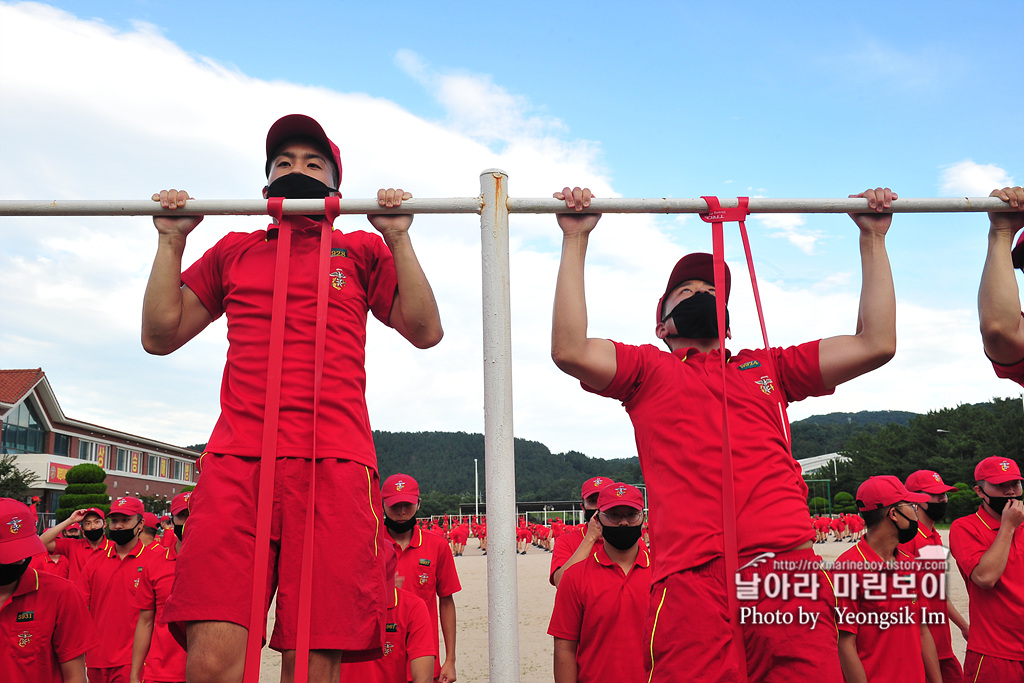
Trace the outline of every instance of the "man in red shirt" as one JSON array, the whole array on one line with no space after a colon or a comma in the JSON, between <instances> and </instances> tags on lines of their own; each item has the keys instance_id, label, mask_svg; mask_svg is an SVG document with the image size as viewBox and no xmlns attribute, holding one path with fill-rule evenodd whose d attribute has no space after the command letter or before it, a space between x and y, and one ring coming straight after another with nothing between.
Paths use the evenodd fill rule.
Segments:
<instances>
[{"instance_id":1,"label":"man in red shirt","mask_svg":"<svg viewBox=\"0 0 1024 683\"><path fill-rule=\"evenodd\" d=\"M946 485L938 473L930 470L918 470L907 477L905 486L909 491L928 495L928 501L920 503L919 510L925 513L917 515L919 523L917 533L911 541L900 546L910 556L920 559L925 568L932 576L931 581L924 591L919 591L919 599L930 612L942 615L941 623L928 623L935 645L944 683L962 683L963 671L960 663L953 652L949 621L955 623L967 641L969 630L967 622L954 606L946 600L946 564L947 552L935 523L945 519L948 499L947 493L957 491L956 487Z\"/></svg>"},{"instance_id":2,"label":"man in red shirt","mask_svg":"<svg viewBox=\"0 0 1024 683\"><path fill-rule=\"evenodd\" d=\"M67 519L44 532L40 537L48 552L66 556L69 561L68 580L77 585L82 569L93 554L108 550L112 542L104 536L105 516L104 512L98 508L75 510ZM75 524L81 524L83 538L61 538L61 532Z\"/></svg>"},{"instance_id":3,"label":"man in red shirt","mask_svg":"<svg viewBox=\"0 0 1024 683\"><path fill-rule=\"evenodd\" d=\"M596 544L601 543L601 525L594 521L600 490L613 481L609 478L598 476L587 480L581 487L581 506L584 516L584 522L579 525L567 527L556 541L553 549L549 574L549 582L557 588L564 572L568 567L590 556Z\"/></svg>"},{"instance_id":4,"label":"man in red shirt","mask_svg":"<svg viewBox=\"0 0 1024 683\"><path fill-rule=\"evenodd\" d=\"M621 483L612 483L601 490L597 516L605 542L598 546L587 559L566 569L558 588L548 632L554 639L554 683L601 683L608 681L639 683L647 680L644 664L645 646L643 632L651 581L650 557L640 541L643 520L643 494L635 487Z\"/></svg>"},{"instance_id":5,"label":"man in red shirt","mask_svg":"<svg viewBox=\"0 0 1024 683\"><path fill-rule=\"evenodd\" d=\"M158 533L159 522L155 514L146 511L143 516L143 527L140 535L140 539L147 548L158 551L162 556L164 553L164 548L159 541L157 537Z\"/></svg>"},{"instance_id":6,"label":"man in red shirt","mask_svg":"<svg viewBox=\"0 0 1024 683\"><path fill-rule=\"evenodd\" d=\"M423 600L409 591L392 589L392 598L388 606L382 659L357 662L343 662L341 668L341 680L363 683L431 683L434 679L435 663L437 650L432 631L429 614Z\"/></svg>"},{"instance_id":7,"label":"man in red shirt","mask_svg":"<svg viewBox=\"0 0 1024 683\"><path fill-rule=\"evenodd\" d=\"M909 492L896 476L872 476L858 488L856 500L867 527L866 537L841 555L833 566L832 579L837 600L836 623L839 630L839 655L846 683L866 683L876 681L897 681L904 683L943 683L933 639L926 623L927 606L919 598L924 587L919 563L898 545L913 539L917 532L916 506L927 501L928 495Z\"/></svg>"},{"instance_id":8,"label":"man in red shirt","mask_svg":"<svg viewBox=\"0 0 1024 683\"><path fill-rule=\"evenodd\" d=\"M35 530L35 517L28 506L9 498L0 498L0 681L15 683L86 683L85 653L97 643L92 621L79 592L65 579L30 568L30 557L44 552L44 547Z\"/></svg>"},{"instance_id":9,"label":"man in red shirt","mask_svg":"<svg viewBox=\"0 0 1024 683\"><path fill-rule=\"evenodd\" d=\"M551 356L558 367L581 382L585 390L622 401L633 424L648 497L655 565L649 626L653 659L652 680L720 681L740 677L744 653L733 650L743 646L750 676L794 680L813 676L817 681L837 681L840 675L830 628L804 626L801 637L781 629L759 629L739 642L728 619L722 493L723 416L721 398L727 382L739 566L769 552L774 572L790 565L815 562L806 487L792 456L782 409L786 403L831 393L837 385L884 365L895 353L895 295L884 241L892 216L883 212L897 197L887 187L862 192L872 213L851 215L859 228L863 281L856 334L834 337L789 348L745 350L732 354L719 346L716 294L728 300L731 282L727 269L723 281L716 283L711 254L689 254L676 263L657 308L656 336L669 347L668 353L651 345L633 346L589 336L583 265L589 236L601 216L577 213L590 205L591 191L577 187L554 193L572 213L556 216L564 238L555 296ZM828 616L829 606L820 598L807 603L791 601L784 607ZM680 525L678 495L687 492L688 514ZM728 358L723 375L722 354Z\"/></svg>"},{"instance_id":10,"label":"man in red shirt","mask_svg":"<svg viewBox=\"0 0 1024 683\"><path fill-rule=\"evenodd\" d=\"M174 546L162 549L159 560L144 568L135 597L135 605L139 610L139 616L134 634L130 683L168 683L184 681L186 677L186 652L170 632L167 625L158 619L171 591L176 559L182 545L179 539ZM182 528L189 516L188 503L190 492L175 495L171 503L172 523Z\"/></svg>"},{"instance_id":11,"label":"man in red shirt","mask_svg":"<svg viewBox=\"0 0 1024 683\"><path fill-rule=\"evenodd\" d=\"M330 232L329 272L320 272L321 233L331 228L327 216L283 216L264 231L228 234L185 272L181 267L186 238L202 217L155 217L158 248L143 304L143 347L152 354L168 354L181 347L222 314L226 316L229 346L221 395L222 412L200 463L202 474L191 505L193 530L178 560L175 588L165 610L166 619L187 624L190 677L221 681L241 680L254 591L251 581L223 582L225 576L253 577L255 522L265 424L276 424L276 467L268 599L277 587L277 618L269 646L283 652L297 648L301 561L307 512L315 516L315 538L332 539L338 518L350 520L346 536L346 562L336 562L333 544L313 542L310 680L336 683L342 651L361 657L379 655L387 597L386 558L381 557L377 465L365 400L365 336L368 311L421 349L436 345L443 334L435 300L409 239L410 215L389 214L368 217L380 235L355 230ZM267 135L264 198L336 198L342 174L340 152L315 120L299 114L278 119ZM279 238L290 235L286 292L276 293L286 298L280 389L266 378L275 360L270 358L274 283ZM153 196L165 209L185 208L189 194L172 189ZM398 189L379 190L378 205L393 209L412 196ZM312 506L306 504L313 458L320 495ZM318 302L327 299L322 355L318 340ZM318 375L317 358L323 358L322 377ZM280 411L267 410L278 398Z\"/></svg>"},{"instance_id":12,"label":"man in red shirt","mask_svg":"<svg viewBox=\"0 0 1024 683\"><path fill-rule=\"evenodd\" d=\"M441 683L449 683L456 680L455 664L456 658L456 612L453 594L462 589L450 549L441 537L424 532L416 526L416 513L420 506L418 481L408 475L399 473L389 476L384 482L381 492L385 517L384 524L398 554L398 562L395 581L396 586L417 596L425 603L430 619L435 654L434 677ZM446 655L444 662L440 663L438 625L439 619Z\"/></svg>"},{"instance_id":13,"label":"man in red shirt","mask_svg":"<svg viewBox=\"0 0 1024 683\"><path fill-rule=\"evenodd\" d=\"M965 679L974 683L1024 683L1024 601L1024 533L1017 533L1024 519L1021 473L1018 464L1011 458L992 456L981 461L975 468L975 491L983 502L976 513L954 520L950 530L950 549L968 589L970 622L964 665Z\"/></svg>"},{"instance_id":14,"label":"man in red shirt","mask_svg":"<svg viewBox=\"0 0 1024 683\"><path fill-rule=\"evenodd\" d=\"M140 538L144 508L140 500L133 497L122 497L113 502L108 517L108 537L113 543L106 551L93 554L83 569L78 582L97 629L102 636L99 644L88 652L86 658L90 683L125 683L129 680L132 657L132 646L138 614L134 599L144 569L159 560L159 556L145 547Z\"/></svg>"},{"instance_id":15,"label":"man in red shirt","mask_svg":"<svg viewBox=\"0 0 1024 683\"><path fill-rule=\"evenodd\" d=\"M77 523L72 523L65 528L63 534L65 538L77 539L81 538L81 525Z\"/></svg>"},{"instance_id":16,"label":"man in red shirt","mask_svg":"<svg viewBox=\"0 0 1024 683\"><path fill-rule=\"evenodd\" d=\"M160 518L160 524L162 531L160 542L165 548L174 546L178 540L173 531L173 523L171 517L166 515Z\"/></svg>"}]
</instances>

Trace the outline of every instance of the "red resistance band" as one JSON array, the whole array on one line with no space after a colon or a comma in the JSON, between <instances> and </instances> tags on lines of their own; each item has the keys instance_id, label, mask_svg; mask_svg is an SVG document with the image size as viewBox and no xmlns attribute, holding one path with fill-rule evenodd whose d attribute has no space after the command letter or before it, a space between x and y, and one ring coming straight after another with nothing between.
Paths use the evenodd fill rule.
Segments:
<instances>
[{"instance_id":1,"label":"red resistance band","mask_svg":"<svg viewBox=\"0 0 1024 683\"><path fill-rule=\"evenodd\" d=\"M258 683L266 607L265 598L270 546L271 514L272 514L285 329L292 220L283 216L283 198L270 198L268 202L268 214L277 221L278 243L275 267L264 423L257 514L255 558L252 598L243 683ZM317 310L315 332L313 412L313 440L299 591L298 626L294 679L296 683L308 683L309 638L311 615L311 595L315 489L316 439L325 350L328 295L328 279L325 275L329 269L332 224L340 213L339 196L325 199L325 220L321 221L321 228L317 284Z\"/></svg>"},{"instance_id":2,"label":"red resistance band","mask_svg":"<svg viewBox=\"0 0 1024 683\"><path fill-rule=\"evenodd\" d=\"M722 458L724 555L726 571L727 600L734 634L733 642L735 656L744 681L746 680L746 662L736 589L736 582L738 566L738 550L732 453L730 433L726 373L726 357L725 336L726 330L725 297L716 297L720 361L723 382L722 419ZM744 220L749 214L747 197L739 197L737 208L722 208L717 197L702 196L708 205L709 213L700 215L702 220L712 224L714 277L716 283L725 282L724 239L723 222L738 222L743 243L766 353L769 372L777 377L769 345L750 247ZM778 394L776 401L780 410L780 429L790 452L788 422L782 397Z\"/></svg>"}]
</instances>

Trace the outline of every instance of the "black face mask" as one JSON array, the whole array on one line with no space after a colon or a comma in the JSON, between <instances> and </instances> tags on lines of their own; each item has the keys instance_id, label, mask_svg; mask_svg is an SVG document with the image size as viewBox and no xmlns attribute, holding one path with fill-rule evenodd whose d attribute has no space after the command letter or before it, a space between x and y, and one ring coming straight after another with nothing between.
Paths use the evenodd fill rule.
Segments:
<instances>
[{"instance_id":1,"label":"black face mask","mask_svg":"<svg viewBox=\"0 0 1024 683\"><path fill-rule=\"evenodd\" d=\"M292 199L324 199L336 190L317 179L301 173L288 173L277 178L267 186L268 197L278 197Z\"/></svg>"},{"instance_id":2,"label":"black face mask","mask_svg":"<svg viewBox=\"0 0 1024 683\"><path fill-rule=\"evenodd\" d=\"M676 329L676 334L668 337L673 338L701 339L718 337L717 313L715 296L707 292L698 292L679 302L663 320L673 319ZM726 308L726 328L729 328L729 314Z\"/></svg>"},{"instance_id":3,"label":"black face mask","mask_svg":"<svg viewBox=\"0 0 1024 683\"><path fill-rule=\"evenodd\" d=\"M931 520L935 522L941 521L946 515L948 503L944 502L934 502L932 503L928 503L928 507L924 511Z\"/></svg>"},{"instance_id":4,"label":"black face mask","mask_svg":"<svg viewBox=\"0 0 1024 683\"><path fill-rule=\"evenodd\" d=\"M989 500L988 504L996 514L997 516L1001 516L1003 510L1010 500L1021 500L1021 497L1010 497L988 496Z\"/></svg>"},{"instance_id":5,"label":"black face mask","mask_svg":"<svg viewBox=\"0 0 1024 683\"><path fill-rule=\"evenodd\" d=\"M0 564L0 585L8 585L18 582L28 568L31 558L27 558L20 563L8 564Z\"/></svg>"},{"instance_id":6,"label":"black face mask","mask_svg":"<svg viewBox=\"0 0 1024 683\"><path fill-rule=\"evenodd\" d=\"M893 520L893 524L897 526L898 536L898 543L902 544L907 543L914 539L918 531L918 521L907 517L897 508L894 510L911 524L906 529L900 528Z\"/></svg>"},{"instance_id":7,"label":"black face mask","mask_svg":"<svg viewBox=\"0 0 1024 683\"><path fill-rule=\"evenodd\" d=\"M399 534L403 534L412 530L415 526L417 521L415 516L404 522L397 522L386 516L385 517L384 522L385 526Z\"/></svg>"},{"instance_id":8,"label":"black face mask","mask_svg":"<svg viewBox=\"0 0 1024 683\"><path fill-rule=\"evenodd\" d=\"M642 526L612 526L602 525L602 536L606 543L619 550L625 551L633 547L639 540L642 534Z\"/></svg>"},{"instance_id":9,"label":"black face mask","mask_svg":"<svg viewBox=\"0 0 1024 683\"><path fill-rule=\"evenodd\" d=\"M173 524L173 532L175 536L179 541L183 539L183 534L184 524Z\"/></svg>"},{"instance_id":10,"label":"black face mask","mask_svg":"<svg viewBox=\"0 0 1024 683\"><path fill-rule=\"evenodd\" d=\"M132 541L135 537L135 530L141 522L134 527L127 529L122 529L116 530L112 529L108 529L106 533L108 538L117 545L126 545Z\"/></svg>"},{"instance_id":11,"label":"black face mask","mask_svg":"<svg viewBox=\"0 0 1024 683\"><path fill-rule=\"evenodd\" d=\"M583 511L584 519L584 523L589 523L591 519L597 511L597 509L588 509L584 508Z\"/></svg>"},{"instance_id":12,"label":"black face mask","mask_svg":"<svg viewBox=\"0 0 1024 683\"><path fill-rule=\"evenodd\" d=\"M104 534L104 527L99 527L99 528L87 530L83 530L82 532L85 538L92 542L95 542L102 538Z\"/></svg>"}]
</instances>

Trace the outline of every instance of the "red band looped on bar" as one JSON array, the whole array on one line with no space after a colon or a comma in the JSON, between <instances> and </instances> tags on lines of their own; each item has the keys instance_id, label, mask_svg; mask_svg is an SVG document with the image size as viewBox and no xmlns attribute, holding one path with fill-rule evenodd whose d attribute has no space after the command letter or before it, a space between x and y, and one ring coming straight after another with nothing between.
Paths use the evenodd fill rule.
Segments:
<instances>
[{"instance_id":1,"label":"red band looped on bar","mask_svg":"<svg viewBox=\"0 0 1024 683\"><path fill-rule=\"evenodd\" d=\"M283 215L283 207L284 197L272 197L267 199L267 213L279 223L281 222Z\"/></svg>"},{"instance_id":2,"label":"red band looped on bar","mask_svg":"<svg viewBox=\"0 0 1024 683\"><path fill-rule=\"evenodd\" d=\"M340 196L332 196L325 199L325 211L328 224L332 225L341 212L340 207Z\"/></svg>"},{"instance_id":3,"label":"red band looped on bar","mask_svg":"<svg viewBox=\"0 0 1024 683\"><path fill-rule=\"evenodd\" d=\"M708 205L709 212L705 214L698 214L704 222L715 223L738 221L742 222L749 214L748 206L749 202L749 197L738 197L738 207L722 208L717 197L711 196L702 196Z\"/></svg>"}]
</instances>

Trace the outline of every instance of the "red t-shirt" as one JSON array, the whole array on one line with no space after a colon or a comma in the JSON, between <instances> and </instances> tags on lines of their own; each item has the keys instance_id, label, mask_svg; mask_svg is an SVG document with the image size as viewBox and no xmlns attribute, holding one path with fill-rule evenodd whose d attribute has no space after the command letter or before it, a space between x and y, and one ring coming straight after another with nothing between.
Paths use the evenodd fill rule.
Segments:
<instances>
[{"instance_id":1,"label":"red t-shirt","mask_svg":"<svg viewBox=\"0 0 1024 683\"><path fill-rule=\"evenodd\" d=\"M558 537L553 547L549 575L549 582L554 586L554 573L567 562L580 546L587 530L587 523L565 527L563 534ZM594 549L603 544L603 538L599 538L595 544Z\"/></svg>"},{"instance_id":2,"label":"red t-shirt","mask_svg":"<svg viewBox=\"0 0 1024 683\"><path fill-rule=\"evenodd\" d=\"M396 586L400 582L402 590L407 590L421 599L426 606L431 625L431 632L434 650L431 654L439 656L439 631L438 598L450 596L461 590L461 586L451 551L444 539L416 528L408 546L402 551L396 543L395 550L399 554L396 573ZM440 673L440 660L435 659L435 679Z\"/></svg>"},{"instance_id":3,"label":"red t-shirt","mask_svg":"<svg viewBox=\"0 0 1024 683\"><path fill-rule=\"evenodd\" d=\"M82 569L93 554L107 550L114 544L108 538L102 538L97 548L92 548L86 539L74 539L59 537L55 540L55 553L66 556L69 561L69 571L68 578L72 583L77 585Z\"/></svg>"},{"instance_id":4,"label":"red t-shirt","mask_svg":"<svg viewBox=\"0 0 1024 683\"><path fill-rule=\"evenodd\" d=\"M652 576L650 557L644 548L640 547L634 564L628 575L610 559L603 545L586 559L568 568L563 575L557 591L548 634L554 637L577 642L577 682L584 683L612 681L629 683L646 681L648 677L644 669L644 655L645 647L644 628Z\"/></svg>"},{"instance_id":5,"label":"red t-shirt","mask_svg":"<svg viewBox=\"0 0 1024 683\"><path fill-rule=\"evenodd\" d=\"M996 375L1001 378L1011 379L1024 387L1024 358L1016 363L1008 365L1004 365L991 361Z\"/></svg>"},{"instance_id":6,"label":"red t-shirt","mask_svg":"<svg viewBox=\"0 0 1024 683\"><path fill-rule=\"evenodd\" d=\"M64 683L60 664L81 656L97 645L96 630L80 594L71 583L61 578L29 568L22 577L13 594L0 608L0 681L31 681L41 683Z\"/></svg>"},{"instance_id":7,"label":"red t-shirt","mask_svg":"<svg viewBox=\"0 0 1024 683\"><path fill-rule=\"evenodd\" d=\"M139 612L135 604L135 596L144 568L160 560L160 556L148 549L140 540L122 560L116 552L116 547L112 545L106 552L94 554L83 569L78 583L97 628L97 632L103 634L98 646L87 652L87 665L91 668L109 668L130 665L132 658L132 645Z\"/></svg>"},{"instance_id":8,"label":"red t-shirt","mask_svg":"<svg viewBox=\"0 0 1024 683\"><path fill-rule=\"evenodd\" d=\"M56 558L51 557L49 553L41 553L31 558L30 567L65 579L69 579L70 560L65 556L57 554Z\"/></svg>"},{"instance_id":9,"label":"red t-shirt","mask_svg":"<svg viewBox=\"0 0 1024 683\"><path fill-rule=\"evenodd\" d=\"M228 234L182 274L182 282L193 290L213 318L227 314L228 349L221 390L221 415L206 447L209 452L256 458L261 452L277 238L275 228L268 239L266 231ZM316 445L317 457L348 459L376 469L376 459L365 401L365 346L367 310L387 325L398 282L392 256L380 236L361 231L346 233L336 229L332 234L332 254L326 278L330 279L326 350ZM315 339L319 236L319 223L296 215L292 236L277 456L311 458Z\"/></svg>"},{"instance_id":10,"label":"red t-shirt","mask_svg":"<svg viewBox=\"0 0 1024 683\"><path fill-rule=\"evenodd\" d=\"M354 662L343 661L341 667L341 680L371 683L402 683L411 680L410 664L412 660L427 656L436 657L437 649L430 635L430 618L426 606L422 600L408 591L396 590L392 604L387 608L383 652L383 657L377 660ZM435 672L438 667L435 659Z\"/></svg>"},{"instance_id":11,"label":"red t-shirt","mask_svg":"<svg viewBox=\"0 0 1024 683\"><path fill-rule=\"evenodd\" d=\"M928 625L934 641L939 659L947 659L955 656L953 652L946 599L946 581L945 560L947 554L938 530L927 531L923 525L919 525L917 534L912 541L899 547L910 556L921 560L923 572L931 576L918 592L920 604L930 612L942 614L942 623L933 623L929 620Z\"/></svg>"},{"instance_id":12,"label":"red t-shirt","mask_svg":"<svg viewBox=\"0 0 1024 683\"><path fill-rule=\"evenodd\" d=\"M837 601L836 624L838 630L855 634L858 655L863 665L868 681L898 681L902 683L925 683L926 677L922 656L921 629L921 604L917 599L921 574L914 558L899 548L895 550L896 568L883 561L863 538L838 558L830 573ZM897 623L894 617L904 618L908 613L914 622Z\"/></svg>"},{"instance_id":13,"label":"red t-shirt","mask_svg":"<svg viewBox=\"0 0 1024 683\"><path fill-rule=\"evenodd\" d=\"M160 616L173 585L176 555L173 547L166 549L160 559L143 568L140 581L134 597L136 610L155 610L155 620L150 648L145 660L143 675L145 681L185 681L186 652L171 634L167 624L161 623Z\"/></svg>"},{"instance_id":14,"label":"red t-shirt","mask_svg":"<svg viewBox=\"0 0 1024 683\"><path fill-rule=\"evenodd\" d=\"M615 342L617 370L611 385L601 391L582 385L589 391L621 400L633 423L641 465L647 486L651 525L651 547L655 555L654 581L723 556L722 498L722 376L719 351L701 353L694 349L665 352L652 345L632 346ZM818 341L770 351L778 376L771 377L766 350L744 350L728 358L726 365L739 555L745 556L789 550L813 538L807 502L808 489L787 446L788 425L784 423L776 398L780 395L786 403L832 393L823 386L819 362ZM687 523L681 526L677 523L680 491L687 493Z\"/></svg>"},{"instance_id":15,"label":"red t-shirt","mask_svg":"<svg viewBox=\"0 0 1024 683\"><path fill-rule=\"evenodd\" d=\"M172 529L166 529L160 539L160 544L166 548L170 548L174 546L177 542L177 538Z\"/></svg>"},{"instance_id":16,"label":"red t-shirt","mask_svg":"<svg viewBox=\"0 0 1024 683\"><path fill-rule=\"evenodd\" d=\"M969 596L970 628L967 649L981 654L1009 660L1024 661L1024 621L1020 617L1024 610L1024 533L1019 526L1014 534L1005 569L993 588L983 590L969 578L995 539L1002 521L990 515L982 506L975 514L955 519L950 528L950 549L967 587Z\"/></svg>"}]
</instances>

